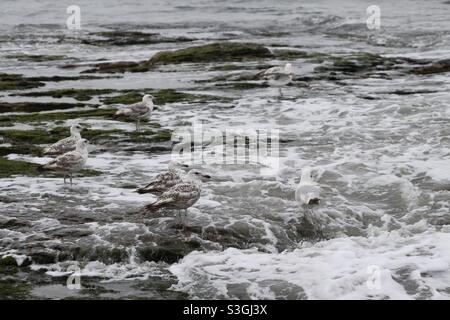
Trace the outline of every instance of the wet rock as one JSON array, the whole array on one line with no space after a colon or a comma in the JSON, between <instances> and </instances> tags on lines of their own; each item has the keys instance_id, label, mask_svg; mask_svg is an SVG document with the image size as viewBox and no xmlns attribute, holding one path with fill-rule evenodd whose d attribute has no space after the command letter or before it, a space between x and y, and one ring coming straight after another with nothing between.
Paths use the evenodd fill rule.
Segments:
<instances>
[{"instance_id":1,"label":"wet rock","mask_svg":"<svg viewBox=\"0 0 450 320\"><path fill-rule=\"evenodd\" d=\"M14 257L10 256L8 256L0 258L0 266L4 267L6 266L10 266L17 267L18 265Z\"/></svg>"},{"instance_id":2,"label":"wet rock","mask_svg":"<svg viewBox=\"0 0 450 320\"><path fill-rule=\"evenodd\" d=\"M21 200L5 196L0 196L0 202L8 204L9 203L13 203L18 202ZM1 221L3 220L1 219L5 217L0 217L0 225L2 225ZM0 152L0 157L1 155L1 150Z\"/></svg>"},{"instance_id":3,"label":"wet rock","mask_svg":"<svg viewBox=\"0 0 450 320\"><path fill-rule=\"evenodd\" d=\"M96 117L111 118L117 110L113 109L86 109L88 110L71 111L61 112L39 113L20 114L2 115L0 117L0 126L3 126L3 123L20 122L22 123L27 122L58 121L60 121L77 118L88 118Z\"/></svg>"},{"instance_id":4,"label":"wet rock","mask_svg":"<svg viewBox=\"0 0 450 320\"><path fill-rule=\"evenodd\" d=\"M116 90L110 89L58 89L56 90L42 91L16 94L22 96L27 96L36 97L49 96L55 98L70 97L75 99L79 101L84 101L91 100L94 96L113 93ZM70 107L66 107L64 108L54 108L57 109L65 109ZM63 105L71 105L69 104L60 104ZM30 111L36 111L35 109ZM52 104L55 105L55 103Z\"/></svg>"},{"instance_id":5,"label":"wet rock","mask_svg":"<svg viewBox=\"0 0 450 320\"><path fill-rule=\"evenodd\" d=\"M154 44L161 43L170 43L189 42L195 40L190 38L184 37L164 37L156 33L146 33L138 31L120 31L108 31L89 34L94 37L87 39L83 39L81 43L85 44L101 46L108 45L120 46L135 45Z\"/></svg>"},{"instance_id":6,"label":"wet rock","mask_svg":"<svg viewBox=\"0 0 450 320\"><path fill-rule=\"evenodd\" d=\"M15 74L10 74L0 73L0 91L5 90L22 90L36 88L40 87L45 85L45 83L38 81L29 80L22 76L23 75Z\"/></svg>"},{"instance_id":7,"label":"wet rock","mask_svg":"<svg viewBox=\"0 0 450 320\"><path fill-rule=\"evenodd\" d=\"M310 54L304 51L296 50L287 50L277 49L273 51L273 55L278 59L283 60L292 60L310 58L311 56Z\"/></svg>"},{"instance_id":8,"label":"wet rock","mask_svg":"<svg viewBox=\"0 0 450 320\"><path fill-rule=\"evenodd\" d=\"M243 61L263 59L273 57L272 53L265 47L259 44L231 42L222 42L186 48L173 51L163 51L156 54L149 60L135 62L123 61L108 63L102 63L95 65L95 68L83 71L83 73L101 72L102 73L131 72L143 72L148 71L159 65L187 63L201 63L220 62Z\"/></svg>"},{"instance_id":9,"label":"wet rock","mask_svg":"<svg viewBox=\"0 0 450 320\"><path fill-rule=\"evenodd\" d=\"M425 66L416 68L411 70L411 73L419 75L427 75L432 74L445 73L450 72L450 59L444 59L446 60L441 60Z\"/></svg>"},{"instance_id":10,"label":"wet rock","mask_svg":"<svg viewBox=\"0 0 450 320\"><path fill-rule=\"evenodd\" d=\"M48 234L58 238L79 238L83 237L88 236L94 233L92 230L84 228L63 227L63 228L51 230L51 231L46 234Z\"/></svg>"},{"instance_id":11,"label":"wet rock","mask_svg":"<svg viewBox=\"0 0 450 320\"><path fill-rule=\"evenodd\" d=\"M171 237L167 238L162 238L158 239L156 244L151 246L141 247L137 249L138 256L143 260L148 261L161 261L169 263L173 263L177 261L192 251L201 249L201 245L199 242L192 240L185 241L184 238L175 238Z\"/></svg>"},{"instance_id":12,"label":"wet rock","mask_svg":"<svg viewBox=\"0 0 450 320\"><path fill-rule=\"evenodd\" d=\"M67 59L67 57L63 55L46 55L26 54L16 54L12 55L7 55L6 58L11 59L16 59L19 61L44 62L45 61L54 61Z\"/></svg>"},{"instance_id":13,"label":"wet rock","mask_svg":"<svg viewBox=\"0 0 450 320\"><path fill-rule=\"evenodd\" d=\"M0 228L8 229L12 230L13 229L19 228L30 225L30 222L26 220L13 217L0 216ZM2 202L1 199L0 197L0 202ZM15 202L14 200L11 202Z\"/></svg>"},{"instance_id":14,"label":"wet rock","mask_svg":"<svg viewBox=\"0 0 450 320\"><path fill-rule=\"evenodd\" d=\"M75 103L68 103L48 102L44 103L36 102L18 102L14 103L0 102L0 113L2 112L6 113L7 112L35 112L55 110L60 110L85 107L85 104Z\"/></svg>"},{"instance_id":15,"label":"wet rock","mask_svg":"<svg viewBox=\"0 0 450 320\"><path fill-rule=\"evenodd\" d=\"M38 175L37 169L39 165L23 161L9 160L4 158L0 158L0 178L4 178L9 177L15 175L19 175L34 176Z\"/></svg>"},{"instance_id":16,"label":"wet rock","mask_svg":"<svg viewBox=\"0 0 450 320\"><path fill-rule=\"evenodd\" d=\"M94 65L94 68L82 71L81 73L92 73L96 72L103 73L117 73L129 71L130 72L144 72L150 70L153 66L146 61L140 61L136 62L128 61L118 61L120 62L102 63Z\"/></svg>"},{"instance_id":17,"label":"wet rock","mask_svg":"<svg viewBox=\"0 0 450 320\"><path fill-rule=\"evenodd\" d=\"M98 261L102 262L106 264L110 264L122 262L129 260L129 256L127 252L124 248L113 248L105 246L75 246L68 248L61 248L59 258L60 261L70 260L85 261Z\"/></svg>"},{"instance_id":18,"label":"wet rock","mask_svg":"<svg viewBox=\"0 0 450 320\"><path fill-rule=\"evenodd\" d=\"M42 248L35 248L30 250L31 251L26 254L32 259L33 263L40 264L50 264L54 263L58 261L57 256L57 252L49 249Z\"/></svg>"},{"instance_id":19,"label":"wet rock","mask_svg":"<svg viewBox=\"0 0 450 320\"><path fill-rule=\"evenodd\" d=\"M59 177L64 175L57 172L48 171L50 172L43 171L39 171L38 169L40 165L35 163L17 160L10 160L0 157L0 178L5 178L10 177L15 175L26 176L36 176L41 175L55 177ZM104 173L99 171L90 169L85 169L80 171L77 175L86 176L98 176Z\"/></svg>"},{"instance_id":20,"label":"wet rock","mask_svg":"<svg viewBox=\"0 0 450 320\"><path fill-rule=\"evenodd\" d=\"M10 300L25 299L30 297L31 286L25 282L17 281L13 279L0 279L0 300Z\"/></svg>"},{"instance_id":21,"label":"wet rock","mask_svg":"<svg viewBox=\"0 0 450 320\"><path fill-rule=\"evenodd\" d=\"M157 105L163 105L169 103L183 102L194 103L204 103L212 101L221 101L226 102L231 100L229 98L211 95L195 94L182 92L171 89L161 89L163 90L155 91L149 90L148 93L152 94L154 98L153 102ZM142 101L143 94L139 92L135 91L131 91L123 94L111 97L107 97L100 100L105 104L130 104Z\"/></svg>"},{"instance_id":22,"label":"wet rock","mask_svg":"<svg viewBox=\"0 0 450 320\"><path fill-rule=\"evenodd\" d=\"M250 43L228 42L223 42L219 43L216 43L193 47L172 51L165 51L157 53L150 59L150 63L155 64L166 64L189 63L224 62L225 61L240 61L260 59L269 58L273 57L272 53L265 47L259 44Z\"/></svg>"}]
</instances>

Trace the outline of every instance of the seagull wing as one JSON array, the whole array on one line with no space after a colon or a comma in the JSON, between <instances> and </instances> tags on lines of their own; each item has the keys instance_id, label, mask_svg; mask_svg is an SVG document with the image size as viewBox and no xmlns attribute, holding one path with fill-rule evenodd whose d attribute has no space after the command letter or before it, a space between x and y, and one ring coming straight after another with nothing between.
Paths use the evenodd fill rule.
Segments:
<instances>
[{"instance_id":1,"label":"seagull wing","mask_svg":"<svg viewBox=\"0 0 450 320\"><path fill-rule=\"evenodd\" d=\"M78 139L72 137L68 137L58 141L50 146L46 147L43 152L44 155L61 154L65 153L66 152L74 150L76 148L76 144Z\"/></svg>"}]
</instances>

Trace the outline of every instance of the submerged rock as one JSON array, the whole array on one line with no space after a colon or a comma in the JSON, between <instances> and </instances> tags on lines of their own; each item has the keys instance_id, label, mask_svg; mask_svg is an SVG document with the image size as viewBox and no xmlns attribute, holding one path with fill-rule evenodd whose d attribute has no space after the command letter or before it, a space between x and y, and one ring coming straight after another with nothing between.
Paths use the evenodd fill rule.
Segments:
<instances>
[{"instance_id":1,"label":"submerged rock","mask_svg":"<svg viewBox=\"0 0 450 320\"><path fill-rule=\"evenodd\" d=\"M416 68L411 70L411 73L419 75L427 75L432 74L445 73L450 72L450 59L444 59L446 60L441 60L425 66Z\"/></svg>"},{"instance_id":2,"label":"submerged rock","mask_svg":"<svg viewBox=\"0 0 450 320\"><path fill-rule=\"evenodd\" d=\"M157 33L148 33L137 31L121 31L118 30L114 31L108 31L89 34L94 37L81 40L81 43L85 44L101 46L108 45L120 46L135 45L153 44L162 43L168 43L189 42L195 40L190 38L184 37L164 37Z\"/></svg>"},{"instance_id":3,"label":"submerged rock","mask_svg":"<svg viewBox=\"0 0 450 320\"><path fill-rule=\"evenodd\" d=\"M273 56L269 49L260 44L233 42L222 42L220 43L216 43L193 47L171 51L163 51L156 54L150 59L150 63L155 64L166 64L189 63L225 62L232 61L240 61L270 58Z\"/></svg>"},{"instance_id":4,"label":"submerged rock","mask_svg":"<svg viewBox=\"0 0 450 320\"><path fill-rule=\"evenodd\" d=\"M10 74L0 73L0 91L11 90L22 90L35 88L40 87L45 85L45 83L38 81L30 80L18 74Z\"/></svg>"},{"instance_id":5,"label":"submerged rock","mask_svg":"<svg viewBox=\"0 0 450 320\"><path fill-rule=\"evenodd\" d=\"M122 72L143 72L148 71L158 65L188 63L200 63L225 62L255 60L268 58L272 58L273 56L269 49L260 44L233 42L222 42L192 47L171 51L162 51L154 55L151 59L137 62L123 61L97 64L94 69L85 70L84 73L101 72L109 73Z\"/></svg>"},{"instance_id":6,"label":"submerged rock","mask_svg":"<svg viewBox=\"0 0 450 320\"><path fill-rule=\"evenodd\" d=\"M0 102L0 113L13 112L35 112L55 110L61 110L68 109L85 107L85 104L75 103L70 103L48 102L44 103L40 102L16 102L12 103L4 102ZM39 94L35 95L39 97Z\"/></svg>"}]
</instances>

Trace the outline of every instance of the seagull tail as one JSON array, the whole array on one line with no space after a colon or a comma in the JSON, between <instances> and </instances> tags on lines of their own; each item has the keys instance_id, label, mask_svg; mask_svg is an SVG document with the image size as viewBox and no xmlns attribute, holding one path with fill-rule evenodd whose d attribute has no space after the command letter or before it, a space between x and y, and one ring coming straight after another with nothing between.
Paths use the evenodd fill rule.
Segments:
<instances>
[{"instance_id":1,"label":"seagull tail","mask_svg":"<svg viewBox=\"0 0 450 320\"><path fill-rule=\"evenodd\" d=\"M53 148L47 147L42 150L41 154L47 156L52 156L60 154L55 150Z\"/></svg>"},{"instance_id":2,"label":"seagull tail","mask_svg":"<svg viewBox=\"0 0 450 320\"><path fill-rule=\"evenodd\" d=\"M158 202L159 201L156 201L152 203L145 206L145 211L148 212L154 212L161 208L162 206L163 208L163 204Z\"/></svg>"}]
</instances>

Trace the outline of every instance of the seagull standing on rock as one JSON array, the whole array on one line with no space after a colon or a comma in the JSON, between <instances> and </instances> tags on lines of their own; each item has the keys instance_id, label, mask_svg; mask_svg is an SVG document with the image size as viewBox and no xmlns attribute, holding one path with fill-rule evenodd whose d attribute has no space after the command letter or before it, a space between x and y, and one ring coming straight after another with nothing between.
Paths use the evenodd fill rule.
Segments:
<instances>
[{"instance_id":1,"label":"seagull standing on rock","mask_svg":"<svg viewBox=\"0 0 450 320\"><path fill-rule=\"evenodd\" d=\"M70 137L65 138L58 141L50 146L46 147L41 154L46 155L60 155L66 153L66 152L75 150L77 142L81 139L81 133L82 127L78 124L73 124L70 129Z\"/></svg>"},{"instance_id":2,"label":"seagull standing on rock","mask_svg":"<svg viewBox=\"0 0 450 320\"><path fill-rule=\"evenodd\" d=\"M186 174L183 170L186 170L190 166L175 161L171 161L168 167L168 171L163 172L159 174L151 180L148 184L143 187L137 189L136 192L140 194L148 193L159 196L161 194L182 181L182 177Z\"/></svg>"},{"instance_id":3,"label":"seagull standing on rock","mask_svg":"<svg viewBox=\"0 0 450 320\"><path fill-rule=\"evenodd\" d=\"M77 142L75 151L71 151L59 156L53 160L44 165L40 166L38 169L41 171L46 171L46 170L59 172L64 173L64 183L66 183L66 178L69 177L70 181L70 185L72 186L73 173L80 171L85 165L87 161L88 157L88 149L87 151L88 141L85 139L81 139Z\"/></svg>"},{"instance_id":4,"label":"seagull standing on rock","mask_svg":"<svg viewBox=\"0 0 450 320\"><path fill-rule=\"evenodd\" d=\"M281 87L289 84L292 80L292 67L291 63L286 63L285 67L272 67L266 70L259 73L258 75L262 78L268 81L271 86L279 87L280 96L282 96L282 92Z\"/></svg>"},{"instance_id":5,"label":"seagull standing on rock","mask_svg":"<svg viewBox=\"0 0 450 320\"><path fill-rule=\"evenodd\" d=\"M178 210L181 219L181 210L184 210L184 214L185 218L187 209L195 204L200 199L202 180L206 180L211 178L211 176L203 174L199 171L195 169L192 169L184 176L182 181L160 195L156 201L146 206L144 210L144 214L154 212L162 208L173 210ZM183 225L185 225L185 221L181 220Z\"/></svg>"},{"instance_id":6,"label":"seagull standing on rock","mask_svg":"<svg viewBox=\"0 0 450 320\"><path fill-rule=\"evenodd\" d=\"M123 116L136 121L136 131L139 132L140 130L140 120L150 117L154 107L153 100L153 96L147 94L143 96L142 102L135 103L130 105L124 105L119 108L115 114L115 116L119 117Z\"/></svg>"}]
</instances>

